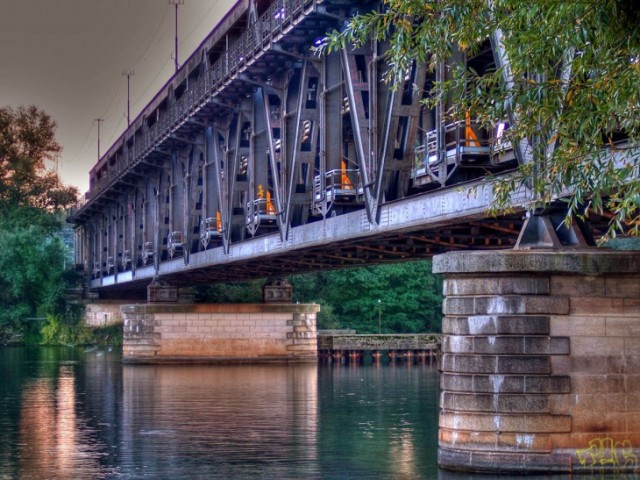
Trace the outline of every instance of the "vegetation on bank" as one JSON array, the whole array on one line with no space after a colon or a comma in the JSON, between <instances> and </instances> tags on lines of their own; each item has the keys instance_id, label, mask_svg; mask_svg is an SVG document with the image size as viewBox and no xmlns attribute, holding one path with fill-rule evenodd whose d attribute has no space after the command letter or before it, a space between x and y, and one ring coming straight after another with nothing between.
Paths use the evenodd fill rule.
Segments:
<instances>
[{"instance_id":1,"label":"vegetation on bank","mask_svg":"<svg viewBox=\"0 0 640 480\"><path fill-rule=\"evenodd\" d=\"M57 175L50 167L61 150L54 137L55 124L48 115L34 107L16 109L5 107L0 110L0 344L16 342L38 342L40 335L41 319L48 315L58 317L66 315L68 309L64 295L67 288L79 280L74 272L66 270L70 253L63 240L62 231L64 209L75 202L77 193L76 188L64 186Z\"/></svg>"},{"instance_id":2,"label":"vegetation on bank","mask_svg":"<svg viewBox=\"0 0 640 480\"><path fill-rule=\"evenodd\" d=\"M40 340L38 343L44 345L59 345L74 346L87 345L110 346L122 346L122 327L120 324L101 327L89 327L81 322L70 322L66 317L58 317L49 315L40 329Z\"/></svg>"},{"instance_id":3,"label":"vegetation on bank","mask_svg":"<svg viewBox=\"0 0 640 480\"><path fill-rule=\"evenodd\" d=\"M431 262L422 260L418 261L310 273L291 276L289 280L293 287L294 302L321 304L318 320L318 329L354 329L361 333L378 333L436 332L441 330L441 280L431 273ZM263 279L250 282L223 284L218 284L197 288L196 300L204 302L223 303L260 302Z\"/></svg>"}]
</instances>

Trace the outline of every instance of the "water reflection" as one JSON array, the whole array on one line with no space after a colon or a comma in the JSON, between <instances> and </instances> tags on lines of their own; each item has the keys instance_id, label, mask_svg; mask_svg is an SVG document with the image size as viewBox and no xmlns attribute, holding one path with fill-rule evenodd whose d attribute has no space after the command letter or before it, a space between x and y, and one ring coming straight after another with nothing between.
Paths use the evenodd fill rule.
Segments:
<instances>
[{"instance_id":1,"label":"water reflection","mask_svg":"<svg viewBox=\"0 0 640 480\"><path fill-rule=\"evenodd\" d=\"M395 478L400 479L435 478L436 474L434 446L437 438L437 412L438 376L435 369L422 365L381 365L364 366L340 365L320 369L321 440L320 445L324 478L340 478L340 471L330 466L329 462L339 457L343 472L349 472L349 478Z\"/></svg>"},{"instance_id":2,"label":"water reflection","mask_svg":"<svg viewBox=\"0 0 640 480\"><path fill-rule=\"evenodd\" d=\"M83 414L78 412L80 404L76 390L76 374L73 366L62 362L54 375L27 380L23 385L18 422L17 454L19 478L56 478L78 478L84 476L105 476L111 471L100 464L100 458L105 455L106 446L87 423Z\"/></svg>"},{"instance_id":3,"label":"water reflection","mask_svg":"<svg viewBox=\"0 0 640 480\"><path fill-rule=\"evenodd\" d=\"M221 478L232 474L248 477L268 469L272 478L294 478L317 470L317 433L318 419L317 390L317 367L307 365L291 367L271 366L260 367L240 366L125 366L123 370L122 473L140 475L162 474L168 478L193 470L201 474Z\"/></svg>"},{"instance_id":4,"label":"water reflection","mask_svg":"<svg viewBox=\"0 0 640 480\"><path fill-rule=\"evenodd\" d=\"M122 366L118 353L69 349L20 349L0 348L0 460L0 479L152 478L273 479L374 479L503 480L509 476L481 476L438 471L436 464L437 432L438 373L433 366L402 364L391 365L207 366ZM537 480L602 479L600 475L584 476L547 476L529 477Z\"/></svg>"}]
</instances>

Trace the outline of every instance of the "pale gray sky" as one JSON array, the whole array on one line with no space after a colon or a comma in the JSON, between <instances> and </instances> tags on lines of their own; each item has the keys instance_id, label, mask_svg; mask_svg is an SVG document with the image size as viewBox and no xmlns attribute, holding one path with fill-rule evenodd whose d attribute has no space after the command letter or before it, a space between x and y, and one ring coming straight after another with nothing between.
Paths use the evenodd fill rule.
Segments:
<instances>
[{"instance_id":1,"label":"pale gray sky","mask_svg":"<svg viewBox=\"0 0 640 480\"><path fill-rule=\"evenodd\" d=\"M58 124L56 136L64 149L59 164L59 172L65 182L79 187L82 193L88 188L88 172L97 160L97 126L92 121L96 118L105 118L100 128L101 152L105 151L126 127L126 78L122 74L123 70L132 69L136 72L131 79L131 114L132 120L174 72L173 62L175 7L166 0L0 0L0 105L36 105L46 111ZM186 0L179 8L179 61L185 60L202 41L236 0Z\"/></svg>"}]
</instances>

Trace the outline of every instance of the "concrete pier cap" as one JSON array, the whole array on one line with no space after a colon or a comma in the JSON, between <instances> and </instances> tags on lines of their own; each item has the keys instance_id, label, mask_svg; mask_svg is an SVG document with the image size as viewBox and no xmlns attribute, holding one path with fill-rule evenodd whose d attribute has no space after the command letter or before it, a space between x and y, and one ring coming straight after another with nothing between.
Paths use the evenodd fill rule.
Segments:
<instances>
[{"instance_id":1,"label":"concrete pier cap","mask_svg":"<svg viewBox=\"0 0 640 480\"><path fill-rule=\"evenodd\" d=\"M640 467L640 253L592 248L567 248L560 250L522 250L453 252L433 257L433 272L444 275L443 344L439 430L439 463L442 468L466 471L504 473L577 472L590 474L639 472Z\"/></svg>"}]
</instances>

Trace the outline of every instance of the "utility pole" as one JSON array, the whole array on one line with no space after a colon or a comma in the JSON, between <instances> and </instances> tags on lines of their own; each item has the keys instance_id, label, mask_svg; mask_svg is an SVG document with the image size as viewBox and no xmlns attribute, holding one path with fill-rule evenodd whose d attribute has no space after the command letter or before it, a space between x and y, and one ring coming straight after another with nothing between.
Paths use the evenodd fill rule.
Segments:
<instances>
[{"instance_id":1,"label":"utility pole","mask_svg":"<svg viewBox=\"0 0 640 480\"><path fill-rule=\"evenodd\" d=\"M100 124L105 120L101 118L97 118L93 120L96 122L98 126L97 144L98 156L98 162L100 159Z\"/></svg>"},{"instance_id":2,"label":"utility pole","mask_svg":"<svg viewBox=\"0 0 640 480\"><path fill-rule=\"evenodd\" d=\"M130 126L130 77L134 75L135 73L133 69L129 69L127 70L123 70L123 75L127 77L127 125Z\"/></svg>"},{"instance_id":3,"label":"utility pole","mask_svg":"<svg viewBox=\"0 0 640 480\"><path fill-rule=\"evenodd\" d=\"M169 0L169 4L175 5L175 49L174 54L175 72L177 72L179 68L178 55L178 9L179 5L184 5L184 0Z\"/></svg>"}]
</instances>

